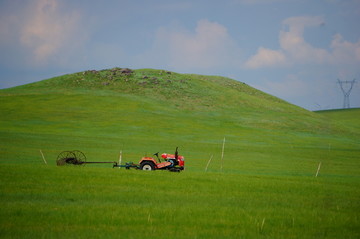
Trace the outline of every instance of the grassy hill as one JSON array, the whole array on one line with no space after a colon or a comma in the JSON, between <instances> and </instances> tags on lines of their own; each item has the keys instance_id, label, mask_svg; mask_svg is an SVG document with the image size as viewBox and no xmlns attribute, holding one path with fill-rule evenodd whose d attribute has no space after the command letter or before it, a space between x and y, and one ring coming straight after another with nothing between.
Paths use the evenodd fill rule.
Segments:
<instances>
[{"instance_id":1,"label":"grassy hill","mask_svg":"<svg viewBox=\"0 0 360 239\"><path fill-rule=\"evenodd\" d=\"M345 109L331 110L318 111L316 112L327 118L331 120L335 121L339 124L341 124L343 128L344 127L348 128L350 131L359 132L360 128L360 108L353 108L349 109Z\"/></svg>"},{"instance_id":2,"label":"grassy hill","mask_svg":"<svg viewBox=\"0 0 360 239\"><path fill-rule=\"evenodd\" d=\"M0 236L7 238L53 237L82 238L116 237L120 235L124 238L189 238L193 237L208 238L305 238L318 237L331 238L360 236L357 212L359 208L359 172L360 131L357 123L348 124L340 119L345 112L311 112L259 91L243 83L222 77L175 73L162 70L144 69L134 70L115 68L107 70L80 72L0 91L0 139L1 201L4 206L0 214ZM85 153L88 161L117 161L121 149L124 161L137 162L144 154L149 156L158 151L172 153L177 145L186 159L186 170L181 173L128 171L111 168L111 165L101 164L82 167L56 167L55 160L60 151L78 149ZM221 151L224 136L226 140L224 159L221 163ZM44 165L39 149L45 154L48 165ZM352 118L359 118L359 110L352 110ZM314 177L320 162L321 168L319 176ZM212 160L206 173L205 168L211 155Z\"/></svg>"}]
</instances>

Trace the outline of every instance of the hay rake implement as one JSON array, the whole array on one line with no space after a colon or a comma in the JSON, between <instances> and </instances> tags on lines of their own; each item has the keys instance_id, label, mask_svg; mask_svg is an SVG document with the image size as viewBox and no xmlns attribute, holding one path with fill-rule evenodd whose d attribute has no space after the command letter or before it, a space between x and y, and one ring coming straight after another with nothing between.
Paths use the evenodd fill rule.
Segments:
<instances>
[{"instance_id":1,"label":"hay rake implement","mask_svg":"<svg viewBox=\"0 0 360 239\"><path fill-rule=\"evenodd\" d=\"M132 162L128 162L124 164L118 163L114 161L108 162L87 162L85 154L78 150L70 151L64 151L59 154L56 163L58 166L73 165L97 164L104 163L109 163L113 164L113 167L130 169L131 168L150 171L155 170L167 170L173 172L179 172L185 169L184 164L184 157L178 154L178 147L176 147L175 154L169 154L163 153L159 158L159 152L153 155L157 157L157 161L154 157L142 157L138 164ZM160 158L162 158L162 162Z\"/></svg>"}]
</instances>

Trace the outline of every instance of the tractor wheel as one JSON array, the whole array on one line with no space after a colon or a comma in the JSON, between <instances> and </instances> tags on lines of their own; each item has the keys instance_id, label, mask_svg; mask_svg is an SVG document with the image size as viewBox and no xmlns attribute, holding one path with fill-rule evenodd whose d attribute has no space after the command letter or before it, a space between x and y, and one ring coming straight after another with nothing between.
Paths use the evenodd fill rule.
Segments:
<instances>
[{"instance_id":1,"label":"tractor wheel","mask_svg":"<svg viewBox=\"0 0 360 239\"><path fill-rule=\"evenodd\" d=\"M175 166L175 160L174 159L171 159L167 161L171 163L171 165L169 166L170 168Z\"/></svg>"},{"instance_id":2,"label":"tractor wheel","mask_svg":"<svg viewBox=\"0 0 360 239\"><path fill-rule=\"evenodd\" d=\"M150 162L143 162L142 164L141 162L140 169L142 170L146 170L150 171L155 170L155 167L154 163Z\"/></svg>"}]
</instances>

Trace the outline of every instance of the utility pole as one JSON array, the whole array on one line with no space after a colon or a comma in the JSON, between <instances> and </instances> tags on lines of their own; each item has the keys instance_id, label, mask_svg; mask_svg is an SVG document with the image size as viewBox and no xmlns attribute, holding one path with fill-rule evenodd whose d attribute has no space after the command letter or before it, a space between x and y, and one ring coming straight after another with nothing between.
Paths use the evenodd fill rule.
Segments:
<instances>
[{"instance_id":1,"label":"utility pole","mask_svg":"<svg viewBox=\"0 0 360 239\"><path fill-rule=\"evenodd\" d=\"M340 81L338 78L338 84L339 84L344 96L343 108L350 108L350 101L349 97L354 84L356 83L356 79L354 79L351 81ZM350 84L350 89L349 87L346 91L343 86L346 84Z\"/></svg>"}]
</instances>

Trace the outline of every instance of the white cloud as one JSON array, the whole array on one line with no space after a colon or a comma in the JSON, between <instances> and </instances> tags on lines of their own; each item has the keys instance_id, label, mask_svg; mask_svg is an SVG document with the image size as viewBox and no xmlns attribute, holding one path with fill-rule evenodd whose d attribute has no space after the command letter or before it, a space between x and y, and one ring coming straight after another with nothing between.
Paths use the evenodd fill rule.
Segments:
<instances>
[{"instance_id":1,"label":"white cloud","mask_svg":"<svg viewBox=\"0 0 360 239\"><path fill-rule=\"evenodd\" d=\"M258 50L257 54L253 56L245 63L245 67L249 68L254 69L265 66L275 66L273 65L279 66L284 65L288 62L286 62L286 57L282 51L280 50L273 50L261 47Z\"/></svg>"},{"instance_id":2,"label":"white cloud","mask_svg":"<svg viewBox=\"0 0 360 239\"><path fill-rule=\"evenodd\" d=\"M333 62L338 64L342 62L352 63L359 64L360 62L360 39L358 42L354 43L349 42L344 40L342 36L340 34L336 34L333 38L331 45L333 58Z\"/></svg>"},{"instance_id":3,"label":"white cloud","mask_svg":"<svg viewBox=\"0 0 360 239\"><path fill-rule=\"evenodd\" d=\"M305 27L311 27L320 26L324 24L323 18L319 17L294 17L286 19L283 23L284 25L289 27L289 31L284 31L284 30L280 32L280 45L283 50L287 52L291 60L297 63L324 63L329 60L330 54L326 50L314 47L309 44L305 40L303 36Z\"/></svg>"},{"instance_id":4,"label":"white cloud","mask_svg":"<svg viewBox=\"0 0 360 239\"><path fill-rule=\"evenodd\" d=\"M283 26L289 30L281 30L279 36L280 50L274 50L260 47L255 55L249 58L244 65L247 68L255 69L265 67L277 67L288 66L294 64L307 64L336 65L359 64L360 62L360 40L356 43L351 43L344 40L340 34L335 35L330 47L331 51L321 48L316 48L304 40L304 32L307 27L319 27L325 25L323 18L317 16L313 17L306 16L302 17L295 17L289 18L283 21Z\"/></svg>"},{"instance_id":5,"label":"white cloud","mask_svg":"<svg viewBox=\"0 0 360 239\"><path fill-rule=\"evenodd\" d=\"M240 64L238 60L240 56L240 50L229 34L226 28L221 24L204 19L199 21L198 22L194 33L178 28L174 29L164 28L159 28L155 38L153 47L149 52L139 57L144 61L148 61L149 62L154 60L154 55L157 55L158 64L171 67L173 69L181 70L184 69L204 69L233 66L237 64L238 67Z\"/></svg>"},{"instance_id":6,"label":"white cloud","mask_svg":"<svg viewBox=\"0 0 360 239\"><path fill-rule=\"evenodd\" d=\"M38 63L43 63L56 54L69 43L78 28L79 17L80 19L79 13L74 11L66 14L61 14L59 11L59 6L57 0L38 0L29 10L30 14L24 23L20 36L21 43L26 47L32 50L33 54L33 59Z\"/></svg>"},{"instance_id":7,"label":"white cloud","mask_svg":"<svg viewBox=\"0 0 360 239\"><path fill-rule=\"evenodd\" d=\"M81 15L79 11L74 10L70 10L58 0L37 0L33 1L25 1L20 4L16 2L9 2L7 6L12 6L8 8L13 11L4 12L0 18L0 32L1 36L0 45L3 51L13 51L10 58L13 63L32 66L44 66L53 63L63 65L69 64L68 58L75 55L75 49L80 48L87 36L86 32L81 23Z\"/></svg>"}]
</instances>

